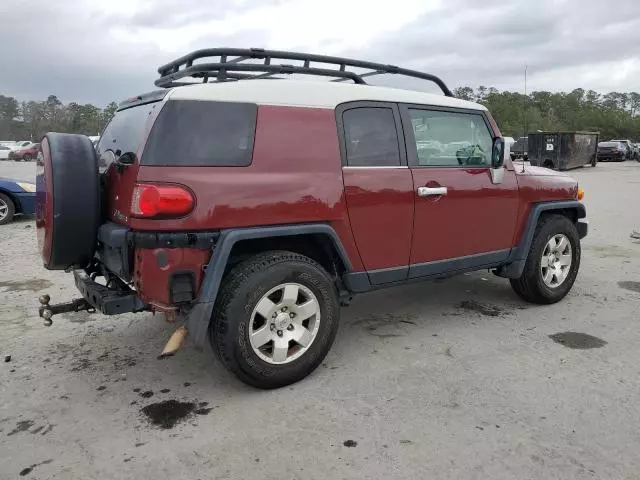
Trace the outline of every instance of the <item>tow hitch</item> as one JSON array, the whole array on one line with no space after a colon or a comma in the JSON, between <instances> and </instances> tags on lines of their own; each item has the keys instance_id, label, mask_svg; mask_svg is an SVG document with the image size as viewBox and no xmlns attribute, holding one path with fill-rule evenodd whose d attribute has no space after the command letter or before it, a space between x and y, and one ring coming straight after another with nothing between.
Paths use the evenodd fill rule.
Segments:
<instances>
[{"instance_id":1,"label":"tow hitch","mask_svg":"<svg viewBox=\"0 0 640 480\"><path fill-rule=\"evenodd\" d=\"M39 308L39 316L44 319L44 326L51 326L53 322L52 320L52 316L62 313L86 311L90 313L95 313L95 308L88 303L84 298L76 299L69 302L50 305L50 296L46 294L38 298L41 305Z\"/></svg>"}]
</instances>

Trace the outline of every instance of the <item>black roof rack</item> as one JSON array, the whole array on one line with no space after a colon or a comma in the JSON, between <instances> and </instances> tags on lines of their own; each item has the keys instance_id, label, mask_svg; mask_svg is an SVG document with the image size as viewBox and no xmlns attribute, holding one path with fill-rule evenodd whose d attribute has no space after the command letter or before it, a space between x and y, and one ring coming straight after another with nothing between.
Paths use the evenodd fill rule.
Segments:
<instances>
[{"instance_id":1,"label":"black roof rack","mask_svg":"<svg viewBox=\"0 0 640 480\"><path fill-rule=\"evenodd\" d=\"M454 96L446 85L438 76L422 72L402 68L395 66L338 57L254 48L245 49L235 48L213 48L197 50L158 68L160 78L155 81L156 86L166 88L193 84L195 82L181 82L177 80L189 77L199 79L204 83L263 78L279 78L274 75L285 74L303 74L319 76L334 77L334 81L352 80L355 84L366 84L363 78L383 74L394 74L426 80L437 84L445 96ZM193 63L197 60L211 57L219 57L218 63ZM301 66L276 62L279 60L304 62ZM369 70L362 73L356 73L347 67ZM247 60L260 59L264 62L247 63ZM325 64L321 66L311 66L311 62ZM331 64L338 68L330 68Z\"/></svg>"}]
</instances>

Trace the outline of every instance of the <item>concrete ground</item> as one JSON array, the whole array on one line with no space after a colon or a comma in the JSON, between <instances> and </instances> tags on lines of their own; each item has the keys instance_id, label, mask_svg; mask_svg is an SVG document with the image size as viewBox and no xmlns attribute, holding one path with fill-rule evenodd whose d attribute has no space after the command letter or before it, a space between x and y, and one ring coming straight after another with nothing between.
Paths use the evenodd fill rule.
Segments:
<instances>
[{"instance_id":1,"label":"concrete ground","mask_svg":"<svg viewBox=\"0 0 640 480\"><path fill-rule=\"evenodd\" d=\"M573 290L565 300L553 306L532 306L519 301L506 281L484 272L363 295L343 310L339 335L324 364L311 376L290 388L262 392L243 385L221 367L208 349L202 353L188 346L171 360L155 359L172 330L161 317L145 314L110 317L82 313L65 315L47 329L37 317L37 296L47 291L56 302L76 297L70 275L41 269L31 218L0 228L0 353L12 359L0 365L0 478L79 479L131 478L142 479L509 479L640 479L640 244L628 238L633 229L640 229L640 162L627 162L571 172L584 187L591 230L584 242L581 270ZM0 176L31 177L35 166L0 162ZM596 337L554 336L567 331Z\"/></svg>"}]
</instances>

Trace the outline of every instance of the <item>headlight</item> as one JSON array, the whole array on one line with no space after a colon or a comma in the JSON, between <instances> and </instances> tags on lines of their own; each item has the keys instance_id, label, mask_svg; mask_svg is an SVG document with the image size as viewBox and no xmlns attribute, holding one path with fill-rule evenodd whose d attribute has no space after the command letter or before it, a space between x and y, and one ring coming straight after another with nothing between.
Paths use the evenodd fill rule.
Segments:
<instances>
[{"instance_id":1,"label":"headlight","mask_svg":"<svg viewBox=\"0 0 640 480\"><path fill-rule=\"evenodd\" d=\"M17 185L21 187L25 192L29 192L32 193L36 192L36 185L31 183L21 182L17 182Z\"/></svg>"}]
</instances>

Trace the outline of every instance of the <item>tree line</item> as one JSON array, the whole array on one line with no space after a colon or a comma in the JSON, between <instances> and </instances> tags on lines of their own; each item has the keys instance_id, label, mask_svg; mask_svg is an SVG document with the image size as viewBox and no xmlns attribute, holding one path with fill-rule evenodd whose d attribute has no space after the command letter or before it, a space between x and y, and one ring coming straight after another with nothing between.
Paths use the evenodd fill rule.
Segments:
<instances>
[{"instance_id":1,"label":"tree line","mask_svg":"<svg viewBox=\"0 0 640 480\"><path fill-rule=\"evenodd\" d=\"M456 97L481 103L487 107L496 120L503 135L517 138L535 130L550 131L589 131L600 132L600 139L605 140L616 138L640 141L640 94L633 92L629 93L611 92L603 95L592 90L576 89L568 93L560 92L534 91L526 96L518 92L500 91L482 86L475 89L468 87L459 87L453 92Z\"/></svg>"},{"instance_id":2,"label":"tree line","mask_svg":"<svg viewBox=\"0 0 640 480\"><path fill-rule=\"evenodd\" d=\"M113 115L118 105L114 101L102 109L91 104L82 105L74 102L64 104L54 95L50 95L45 101L28 101L18 102L16 98L0 95L0 140L26 140L39 141L46 132L53 131L67 133L77 133L90 136L99 135L106 124Z\"/></svg>"},{"instance_id":3,"label":"tree line","mask_svg":"<svg viewBox=\"0 0 640 480\"><path fill-rule=\"evenodd\" d=\"M619 138L640 141L640 94L635 92L627 93L614 92L603 94L590 90L576 89L569 93L559 92L536 91L526 95L517 92L503 91L482 86L475 89L465 86L453 90L456 97L484 104L493 115L505 136L519 137L530 131L584 130L601 132L601 139ZM117 108L117 104L113 102L103 108L88 104L83 105L73 102L64 105L54 94L43 101L18 101L12 97L0 95L0 140L30 140L37 141L48 131L99 135Z\"/></svg>"}]
</instances>

